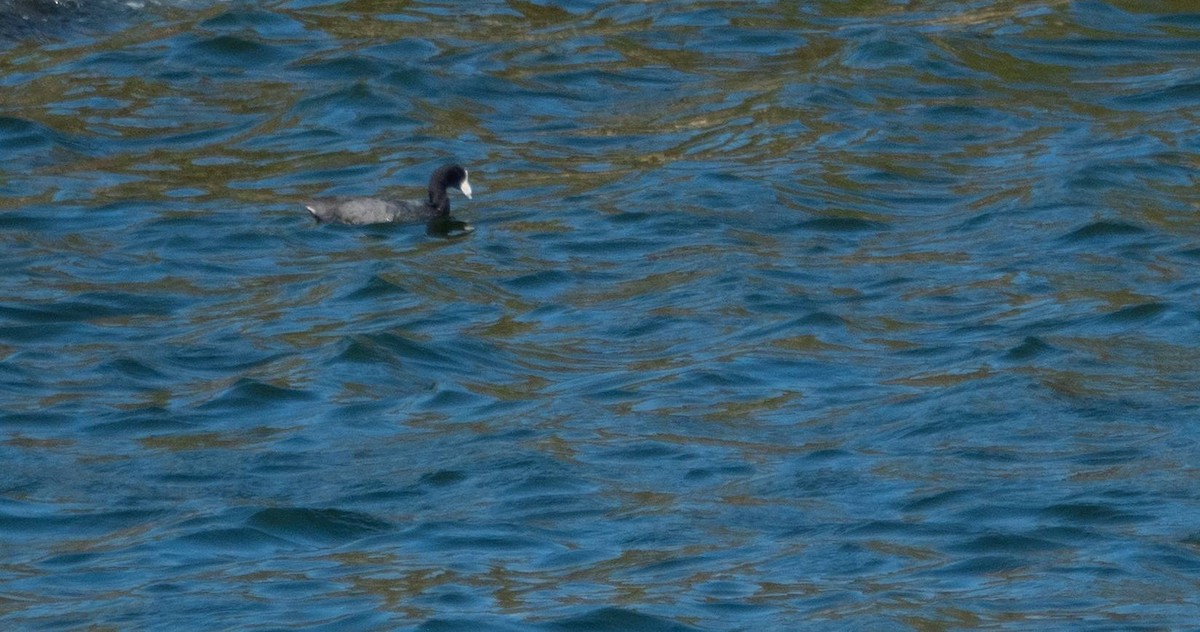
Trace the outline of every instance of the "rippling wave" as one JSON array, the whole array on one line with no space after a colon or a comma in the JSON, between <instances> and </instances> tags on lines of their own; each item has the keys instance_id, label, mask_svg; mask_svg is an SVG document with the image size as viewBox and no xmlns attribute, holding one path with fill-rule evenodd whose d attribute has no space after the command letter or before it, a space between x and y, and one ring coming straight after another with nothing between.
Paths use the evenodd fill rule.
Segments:
<instances>
[{"instance_id":1,"label":"rippling wave","mask_svg":"<svg viewBox=\"0 0 1200 632\"><path fill-rule=\"evenodd\" d=\"M231 6L212 2L126 4L102 17L83 4L10 2L0 24L0 454L0 618L8 627L653 630L976 628L1172 629L1194 625L1199 554L1193 467L1200 381L1198 133L1200 20L1187 3L1025 1L868 3L592 2L371 3L300 0ZM432 239L420 226L315 226L300 203L311 196L417 190L438 163L465 163L477 194L454 208L479 229L465 240ZM22 6L54 19L17 19Z\"/></svg>"}]
</instances>

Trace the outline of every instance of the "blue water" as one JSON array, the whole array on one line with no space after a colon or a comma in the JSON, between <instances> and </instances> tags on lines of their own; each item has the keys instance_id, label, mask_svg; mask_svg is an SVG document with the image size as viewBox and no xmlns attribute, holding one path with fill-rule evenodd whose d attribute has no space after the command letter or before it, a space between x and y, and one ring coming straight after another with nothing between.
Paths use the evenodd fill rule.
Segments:
<instances>
[{"instance_id":1,"label":"blue water","mask_svg":"<svg viewBox=\"0 0 1200 632\"><path fill-rule=\"evenodd\" d=\"M1200 610L1200 12L1192 2L529 2L43 2L0 3L0 626L6 630L975 630L1160 630L1194 628ZM453 160L470 168L474 200L452 193L455 215L477 227L467 238L439 239L418 226L316 226L301 205L313 195L419 194L432 168Z\"/></svg>"}]
</instances>

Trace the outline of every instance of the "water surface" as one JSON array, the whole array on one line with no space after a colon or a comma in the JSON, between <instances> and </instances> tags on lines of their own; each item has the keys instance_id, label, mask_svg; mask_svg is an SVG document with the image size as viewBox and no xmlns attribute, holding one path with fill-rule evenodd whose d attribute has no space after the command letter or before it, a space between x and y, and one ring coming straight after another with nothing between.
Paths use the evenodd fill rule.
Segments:
<instances>
[{"instance_id":1,"label":"water surface","mask_svg":"<svg viewBox=\"0 0 1200 632\"><path fill-rule=\"evenodd\" d=\"M10 0L0 22L0 562L0 619L8 629L258 629L418 630L1181 629L1200 619L1200 469L1200 280L1200 14L1187 2L490 2L38 3ZM300 203L320 194L419 193L431 169L452 160L470 168L475 200L453 199L455 214L478 228L467 239L431 239L420 226L315 226Z\"/></svg>"}]
</instances>

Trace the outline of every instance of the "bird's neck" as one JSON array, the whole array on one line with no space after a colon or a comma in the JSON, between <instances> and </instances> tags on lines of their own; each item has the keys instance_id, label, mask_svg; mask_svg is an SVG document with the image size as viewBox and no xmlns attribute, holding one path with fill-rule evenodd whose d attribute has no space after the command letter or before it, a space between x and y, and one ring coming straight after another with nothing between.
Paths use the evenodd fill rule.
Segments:
<instances>
[{"instance_id":1,"label":"bird's neck","mask_svg":"<svg viewBox=\"0 0 1200 632\"><path fill-rule=\"evenodd\" d=\"M448 215L450 208L449 199L444 189L430 189L426 205L435 210L442 215Z\"/></svg>"}]
</instances>

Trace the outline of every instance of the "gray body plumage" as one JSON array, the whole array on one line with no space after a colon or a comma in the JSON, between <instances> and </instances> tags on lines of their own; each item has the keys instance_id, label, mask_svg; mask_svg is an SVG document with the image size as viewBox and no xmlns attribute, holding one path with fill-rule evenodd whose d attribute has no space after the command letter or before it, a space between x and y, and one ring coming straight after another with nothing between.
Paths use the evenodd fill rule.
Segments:
<instances>
[{"instance_id":1,"label":"gray body plumage","mask_svg":"<svg viewBox=\"0 0 1200 632\"><path fill-rule=\"evenodd\" d=\"M429 220L439 215L439 210L418 201L404 201L373 198L324 198L310 201L306 207L318 221L360 225L365 224L400 222L411 222Z\"/></svg>"}]
</instances>

